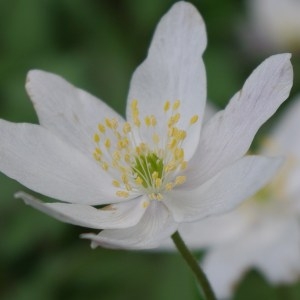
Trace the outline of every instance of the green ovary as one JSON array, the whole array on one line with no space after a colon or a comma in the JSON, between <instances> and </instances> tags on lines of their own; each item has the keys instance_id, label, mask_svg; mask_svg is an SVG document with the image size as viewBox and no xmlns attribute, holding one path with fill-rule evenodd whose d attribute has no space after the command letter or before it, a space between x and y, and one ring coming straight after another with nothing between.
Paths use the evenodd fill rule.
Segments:
<instances>
[{"instance_id":1,"label":"green ovary","mask_svg":"<svg viewBox=\"0 0 300 300\"><path fill-rule=\"evenodd\" d=\"M162 179L164 166L163 160L154 153L150 153L145 155L143 154L135 157L135 161L133 167L132 165L132 169L134 176L134 177L139 178L143 181L140 182L144 188L148 188L151 186L155 186L155 180L158 179Z\"/></svg>"}]
</instances>

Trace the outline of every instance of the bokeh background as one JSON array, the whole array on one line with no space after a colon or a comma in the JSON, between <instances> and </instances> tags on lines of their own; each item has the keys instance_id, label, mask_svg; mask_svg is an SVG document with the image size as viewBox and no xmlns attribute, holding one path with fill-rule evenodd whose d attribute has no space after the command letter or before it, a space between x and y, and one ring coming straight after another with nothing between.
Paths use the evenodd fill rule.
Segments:
<instances>
[{"instance_id":1,"label":"bokeh background","mask_svg":"<svg viewBox=\"0 0 300 300\"><path fill-rule=\"evenodd\" d=\"M145 57L156 23L175 1L171 0L16 0L7 1L0 0L0 117L15 122L37 122L36 115L24 89L25 76L28 70L36 68L50 71L61 75L76 85L99 97L120 113L124 113L127 91L131 75L135 68ZM136 300L201 299L192 275L180 257L175 253L121 251L101 249L91 250L88 241L79 239L79 234L88 230L61 223L25 205L12 195L24 187L0 174L0 299L5 300L84 300L102 299L115 300ZM240 87L253 68L269 55L265 52L257 52L243 44L241 35L248 36L242 25L248 21L245 3L240 0L197 0L192 2L200 11L206 21L209 44L204 57L207 69L209 98L221 109ZM252 269L239 286L235 298L240 300L300 299L300 284L273 288L259 273ZM300 91L299 76L300 62L296 52L293 59L295 70L295 84L292 95ZM274 118L261 131L261 135L272 122Z\"/></svg>"}]
</instances>

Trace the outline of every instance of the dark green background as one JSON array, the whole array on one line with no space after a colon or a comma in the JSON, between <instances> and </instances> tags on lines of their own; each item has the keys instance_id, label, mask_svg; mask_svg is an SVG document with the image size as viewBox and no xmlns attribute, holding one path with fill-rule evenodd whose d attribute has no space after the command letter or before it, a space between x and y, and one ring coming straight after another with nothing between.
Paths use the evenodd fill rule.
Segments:
<instances>
[{"instance_id":1,"label":"dark green background","mask_svg":"<svg viewBox=\"0 0 300 300\"><path fill-rule=\"evenodd\" d=\"M144 59L155 26L160 18L175 1L167 0L102 0L16 0L6 1L0 0L0 118L18 122L37 122L36 116L24 89L24 82L27 71L34 68L44 69L61 75L76 85L91 92L106 102L119 112L124 112L129 81L134 68ZM58 222L13 198L14 192L24 188L1 174L0 182L0 300L41 300L131 299L155 299L159 300L178 299L201 299L192 275L177 254L121 251L101 249L91 250L88 241L79 239L78 235L88 230ZM206 22L209 42L205 57L208 79L208 95L219 107L224 107L229 99L241 86L248 74L266 55L259 54L247 55L237 38L238 23L246 20L245 8L242 1L226 0L201 0L193 2L201 12ZM248 274L239 287L236 299L244 300L291 299L300 299L300 286L296 284L290 288L272 288L257 272L253 271ZM298 69L297 56L293 61ZM297 84L292 93L298 91ZM296 82L299 75L296 70Z\"/></svg>"}]
</instances>

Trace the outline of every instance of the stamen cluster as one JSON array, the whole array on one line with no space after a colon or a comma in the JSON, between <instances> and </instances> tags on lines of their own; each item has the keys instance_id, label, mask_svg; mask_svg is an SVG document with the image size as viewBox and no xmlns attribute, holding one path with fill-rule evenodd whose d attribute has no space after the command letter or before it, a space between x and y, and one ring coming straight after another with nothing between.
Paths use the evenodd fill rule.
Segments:
<instances>
[{"instance_id":1,"label":"stamen cluster","mask_svg":"<svg viewBox=\"0 0 300 300\"><path fill-rule=\"evenodd\" d=\"M159 132L157 124L157 118L153 115L147 115L141 121L137 100L131 101L131 107L132 122L125 122L121 127L117 120L113 118L106 118L103 122L98 124L98 129L94 136L94 141L96 145L93 155L95 159L107 173L108 171L113 178L112 185L118 188L117 196L127 198L132 193L142 193L147 194L149 199L154 200L163 200L163 192L172 190L174 187L184 183L187 178L179 173L187 167L187 163L184 159L184 151L182 144L187 135L186 131L178 128L177 125L180 119L180 102L178 99L171 105L170 101L166 101L163 106L163 112L166 117L161 121L165 123L166 133L163 137ZM190 120L190 126L197 122L199 116L195 115ZM150 138L145 141L141 132L146 133Z\"/></svg>"}]
</instances>

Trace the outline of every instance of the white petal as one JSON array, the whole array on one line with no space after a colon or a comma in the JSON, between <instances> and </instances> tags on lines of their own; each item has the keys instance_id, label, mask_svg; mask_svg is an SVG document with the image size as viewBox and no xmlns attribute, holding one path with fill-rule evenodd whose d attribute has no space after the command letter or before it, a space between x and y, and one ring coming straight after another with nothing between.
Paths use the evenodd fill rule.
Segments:
<instances>
[{"instance_id":1,"label":"white petal","mask_svg":"<svg viewBox=\"0 0 300 300\"><path fill-rule=\"evenodd\" d=\"M207 101L205 107L204 119L204 123L208 122L219 110L213 102L209 101Z\"/></svg>"},{"instance_id":2,"label":"white petal","mask_svg":"<svg viewBox=\"0 0 300 300\"><path fill-rule=\"evenodd\" d=\"M148 201L141 197L131 200L116 204L109 205L102 209L97 209L89 205L60 203L44 203L30 195L23 192L17 192L14 197L23 199L25 203L59 220L71 224L95 229L118 228L125 228L133 226L137 224L145 212L145 204Z\"/></svg>"},{"instance_id":3,"label":"white petal","mask_svg":"<svg viewBox=\"0 0 300 300\"><path fill-rule=\"evenodd\" d=\"M182 1L175 4L165 16L161 20L156 29L149 51L147 59L137 69L133 75L128 96L127 109L127 119L131 119L130 103L136 98L139 102L140 113L142 121L146 115L154 114L158 120L158 133L163 134L167 129L162 125L166 119L163 108L165 101L168 100L172 103L178 99L181 101L181 117L178 126L183 129L187 129L190 118L196 114L203 118L204 107L206 98L206 79L205 70L202 58L202 54L206 46L206 37L205 26L202 18L194 7L190 4ZM198 142L201 122L198 122L191 127L185 144L185 154L188 159L194 152Z\"/></svg>"},{"instance_id":4,"label":"white petal","mask_svg":"<svg viewBox=\"0 0 300 300\"><path fill-rule=\"evenodd\" d=\"M252 219L250 215L241 213L239 209L236 209L228 213L216 216L206 218L197 222L183 223L179 224L179 231L184 240L190 248L197 249L203 248L209 246L220 244L228 240L239 236L247 227Z\"/></svg>"},{"instance_id":5,"label":"white petal","mask_svg":"<svg viewBox=\"0 0 300 300\"><path fill-rule=\"evenodd\" d=\"M206 218L199 221L191 222L180 223L178 229L179 232L184 241L190 249L197 250L221 244L229 240L240 236L245 230L249 225L249 223L252 219L250 214L241 213L240 209L236 209L228 213L216 216ZM176 250L175 246L171 239L167 239L160 245L159 249L168 250Z\"/></svg>"},{"instance_id":6,"label":"white petal","mask_svg":"<svg viewBox=\"0 0 300 300\"><path fill-rule=\"evenodd\" d=\"M238 238L232 239L225 243L210 250L206 256L203 263L203 267L219 299L225 299L230 298L237 283L248 269L255 267L259 269L274 283L291 281L296 279L296 275L299 274L299 260L295 261L299 255L299 244L296 248L290 248L291 242L296 237L296 243L292 243L292 247L296 246L299 240L299 230L291 230L300 225L292 226L295 220L290 221L278 216L272 216L264 215L263 218L254 219L252 225ZM223 226L222 230L227 230ZM277 278L281 280L271 280ZM275 263L276 258L279 260ZM285 246L286 242L289 246ZM294 234L297 233L298 237Z\"/></svg>"},{"instance_id":7,"label":"white petal","mask_svg":"<svg viewBox=\"0 0 300 300\"><path fill-rule=\"evenodd\" d=\"M230 299L233 295L237 284L242 278L244 274L252 263L248 262L249 258L245 253L240 253L237 249L233 248L220 247L208 252L204 259L202 266L205 273L216 295L217 299L221 300Z\"/></svg>"},{"instance_id":8,"label":"white petal","mask_svg":"<svg viewBox=\"0 0 300 300\"><path fill-rule=\"evenodd\" d=\"M254 263L259 270L266 276L269 281L275 284L284 283L290 283L294 282L299 279L300 271L300 229L299 225L298 220L291 218L281 225L285 227L281 229L280 234L275 241L263 249L261 255L257 256ZM273 231L276 230L273 225Z\"/></svg>"},{"instance_id":9,"label":"white petal","mask_svg":"<svg viewBox=\"0 0 300 300\"><path fill-rule=\"evenodd\" d=\"M119 115L103 102L86 92L73 86L60 76L46 72L37 70L33 70L28 73L26 85L27 91L32 101L41 125L49 129L64 140L87 155L93 152L95 145L92 137L97 130L98 123L103 122L105 117L114 118L122 124L124 120Z\"/></svg>"},{"instance_id":10,"label":"white petal","mask_svg":"<svg viewBox=\"0 0 300 300\"><path fill-rule=\"evenodd\" d=\"M91 234L83 234L82 237L92 240L91 246L94 248L100 246L111 248L138 249L147 249L157 247L161 241L175 232L177 228L177 224L173 221L172 217L166 207L161 203L157 201L152 201L146 211L140 222L133 227L126 229L113 229L103 230L99 235Z\"/></svg>"},{"instance_id":11,"label":"white petal","mask_svg":"<svg viewBox=\"0 0 300 300\"><path fill-rule=\"evenodd\" d=\"M292 101L294 101L284 112L280 119L275 125L270 133L263 142L261 153L264 155L285 155L287 159L278 176L278 181L282 183L284 181L285 193L289 199L297 198L297 202L300 189L299 183L300 181L300 144L299 129L300 107L300 94ZM274 185L278 184L278 182L274 181Z\"/></svg>"},{"instance_id":12,"label":"white petal","mask_svg":"<svg viewBox=\"0 0 300 300\"><path fill-rule=\"evenodd\" d=\"M89 159L80 152L61 140L56 136L41 126L29 124L15 124L0 119L0 171L29 188L37 192L56 199L72 203L91 204L103 204L121 201L115 194L115 189L112 185L112 180L93 159Z\"/></svg>"},{"instance_id":13,"label":"white petal","mask_svg":"<svg viewBox=\"0 0 300 300\"><path fill-rule=\"evenodd\" d=\"M283 0L250 0L252 1L247 1L248 7L247 9L252 20L252 25L267 46L273 51L281 51L285 49L299 49L298 47L300 40L300 36L299 32L300 22L299 17L300 5L299 1L289 0L281 1Z\"/></svg>"},{"instance_id":14,"label":"white petal","mask_svg":"<svg viewBox=\"0 0 300 300\"><path fill-rule=\"evenodd\" d=\"M204 270L216 294L218 299L227 299L231 298L238 283L249 269L254 266L254 260L257 255L260 255L266 244L268 245L273 238L274 234L274 231L267 227L263 226L254 224L254 228L250 227L246 230L238 237L234 239L230 239L226 242L215 247L212 247L205 256L202 265ZM221 227L222 232L226 230L226 227Z\"/></svg>"},{"instance_id":15,"label":"white petal","mask_svg":"<svg viewBox=\"0 0 300 300\"><path fill-rule=\"evenodd\" d=\"M246 156L221 171L215 176L197 188L192 190L175 190L166 195L165 203L173 213L174 217L177 222L192 221L197 220L212 215L222 213L229 211L246 199L252 195L268 182L275 173L283 160L276 158L270 158L259 156Z\"/></svg>"},{"instance_id":16,"label":"white petal","mask_svg":"<svg viewBox=\"0 0 300 300\"><path fill-rule=\"evenodd\" d=\"M292 83L292 69L290 61L290 54L279 54L271 57L265 60L250 76L245 83L241 91L236 94L231 100L224 111L217 113L203 128L201 139L197 150L189 165L191 169L192 178L189 181L190 187L196 186L210 178L220 170L245 154L249 148L254 136L261 125L271 116L272 116L282 102L288 97Z\"/></svg>"},{"instance_id":17,"label":"white petal","mask_svg":"<svg viewBox=\"0 0 300 300\"><path fill-rule=\"evenodd\" d=\"M300 107L300 94L282 115L282 116L275 125L271 133L267 137L263 146L263 153L269 155L292 155L300 161L300 146L299 129Z\"/></svg>"}]
</instances>

